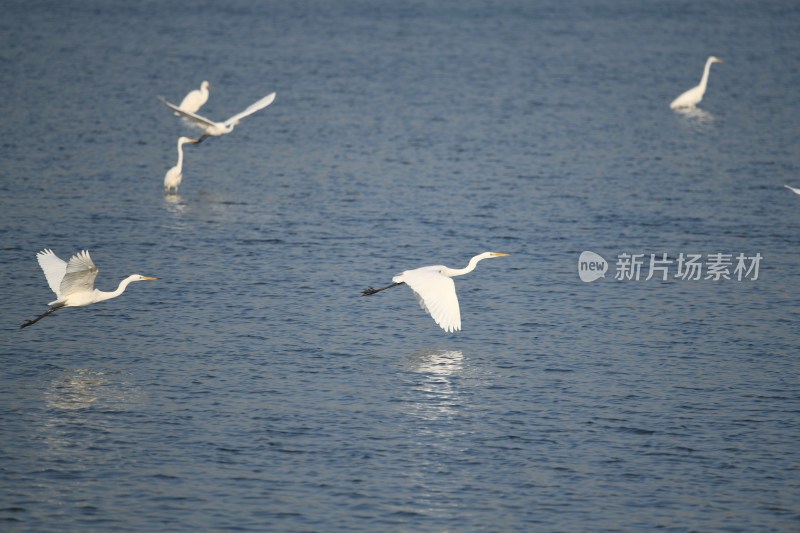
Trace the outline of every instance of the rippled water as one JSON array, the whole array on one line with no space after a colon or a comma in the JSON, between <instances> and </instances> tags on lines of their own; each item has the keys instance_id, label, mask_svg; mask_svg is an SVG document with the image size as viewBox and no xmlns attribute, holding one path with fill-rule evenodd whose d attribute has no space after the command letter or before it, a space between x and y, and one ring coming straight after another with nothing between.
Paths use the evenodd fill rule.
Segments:
<instances>
[{"instance_id":1,"label":"rippled water","mask_svg":"<svg viewBox=\"0 0 800 533\"><path fill-rule=\"evenodd\" d=\"M186 3L8 2L0 23L0 103L4 127L0 189L0 264L5 278L0 376L0 518L6 531L290 530L294 531L794 531L800 526L797 251L800 243L800 199L782 185L800 186L797 89L800 85L800 8L793 2L391 2L200 2ZM22 331L17 325L42 312L52 298L34 257L45 246L64 257L88 247L101 270L96 286L107 291L133 271L160 279L133 285L122 297L83 309L65 309ZM485 249L511 253L457 280L464 332L444 334L402 287L363 299L359 290L388 283L401 270L439 262L458 268ZM163 197L163 174L175 161L175 138L187 131L155 97L176 101L206 78L213 86L203 114L222 119L275 90L276 104L243 121L233 134L186 148L185 178L178 197ZM762 254L758 280L614 280L614 262L620 253ZM702 112L684 115L669 111L669 101L697 82L710 53L726 60L713 68ZM606 279L584 284L577 275L577 258L588 249L612 262Z\"/></svg>"}]
</instances>

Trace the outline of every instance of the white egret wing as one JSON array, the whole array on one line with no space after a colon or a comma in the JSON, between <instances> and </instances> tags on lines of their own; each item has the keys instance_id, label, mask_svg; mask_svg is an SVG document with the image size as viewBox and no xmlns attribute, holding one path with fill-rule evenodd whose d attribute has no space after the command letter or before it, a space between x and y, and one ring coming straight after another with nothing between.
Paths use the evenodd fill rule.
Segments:
<instances>
[{"instance_id":1,"label":"white egret wing","mask_svg":"<svg viewBox=\"0 0 800 533\"><path fill-rule=\"evenodd\" d=\"M429 313L436 323L446 332L452 332L461 330L460 310L453 279L444 275L439 271L441 267L436 267L428 267L407 271L393 278L394 282L405 282L412 290L420 306Z\"/></svg>"},{"instance_id":2,"label":"white egret wing","mask_svg":"<svg viewBox=\"0 0 800 533\"><path fill-rule=\"evenodd\" d=\"M223 122L227 125L236 123L240 120L270 105L276 99L276 93L273 92L252 104L245 110L231 117Z\"/></svg>"},{"instance_id":3,"label":"white egret wing","mask_svg":"<svg viewBox=\"0 0 800 533\"><path fill-rule=\"evenodd\" d=\"M45 249L37 253L37 260L46 277L48 284L57 297L60 297L60 286L67 270L67 263L55 255L53 251L49 249Z\"/></svg>"},{"instance_id":4,"label":"white egret wing","mask_svg":"<svg viewBox=\"0 0 800 533\"><path fill-rule=\"evenodd\" d=\"M61 283L59 297L61 298L75 293L87 291L92 291L94 287L94 281L99 271L91 258L88 251L84 250L74 255L69 261L66 266L66 273Z\"/></svg>"},{"instance_id":5,"label":"white egret wing","mask_svg":"<svg viewBox=\"0 0 800 533\"><path fill-rule=\"evenodd\" d=\"M677 97L669 106L674 109L681 107L690 107L694 106L702 100L701 87L697 86L686 91Z\"/></svg>"},{"instance_id":6,"label":"white egret wing","mask_svg":"<svg viewBox=\"0 0 800 533\"><path fill-rule=\"evenodd\" d=\"M788 185L785 185L783 186L790 190L796 194L800 195L800 188L798 188L792 187Z\"/></svg>"},{"instance_id":7,"label":"white egret wing","mask_svg":"<svg viewBox=\"0 0 800 533\"><path fill-rule=\"evenodd\" d=\"M183 110L179 107L169 102L161 96L159 99L164 105L173 110L178 114L192 123L196 126L205 129L206 126L215 126L216 123L206 118L191 112Z\"/></svg>"}]
</instances>

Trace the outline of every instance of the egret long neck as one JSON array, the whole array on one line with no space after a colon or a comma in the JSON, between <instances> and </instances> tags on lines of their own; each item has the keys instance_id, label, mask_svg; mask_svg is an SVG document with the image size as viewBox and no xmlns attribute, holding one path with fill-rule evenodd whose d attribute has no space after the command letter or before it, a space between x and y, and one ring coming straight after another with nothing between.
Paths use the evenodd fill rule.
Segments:
<instances>
[{"instance_id":1,"label":"egret long neck","mask_svg":"<svg viewBox=\"0 0 800 533\"><path fill-rule=\"evenodd\" d=\"M471 272L475 269L477 264L481 260L485 258L479 255L472 258L469 263L465 268L461 269L452 269L448 268L445 274L450 277L460 276L467 274Z\"/></svg>"},{"instance_id":2,"label":"egret long neck","mask_svg":"<svg viewBox=\"0 0 800 533\"><path fill-rule=\"evenodd\" d=\"M102 291L95 289L95 291L98 295L97 302L102 301L120 296L126 289L129 284L132 280L129 278L124 278L120 283L118 287L115 291L109 292Z\"/></svg>"},{"instance_id":3,"label":"egret long neck","mask_svg":"<svg viewBox=\"0 0 800 533\"><path fill-rule=\"evenodd\" d=\"M176 166L179 168L182 168L183 158L183 147L182 149L183 144L180 140L178 143L178 155L179 153L178 161Z\"/></svg>"},{"instance_id":4,"label":"egret long neck","mask_svg":"<svg viewBox=\"0 0 800 533\"><path fill-rule=\"evenodd\" d=\"M704 93L706 89L711 67L713 60L709 58L706 63L699 87Z\"/></svg>"}]
</instances>

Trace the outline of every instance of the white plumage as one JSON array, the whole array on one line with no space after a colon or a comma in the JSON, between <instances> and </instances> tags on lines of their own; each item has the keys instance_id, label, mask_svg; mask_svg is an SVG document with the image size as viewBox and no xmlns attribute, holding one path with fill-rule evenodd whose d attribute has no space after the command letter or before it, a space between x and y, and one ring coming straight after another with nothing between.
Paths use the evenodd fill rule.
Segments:
<instances>
[{"instance_id":1,"label":"white plumage","mask_svg":"<svg viewBox=\"0 0 800 533\"><path fill-rule=\"evenodd\" d=\"M122 280L116 290L111 292L105 292L94 288L94 282L99 271L90 256L89 252L85 250L73 255L67 263L56 256L52 250L46 249L37 254L37 259L49 285L57 299L47 304L52 307L36 318L22 323L21 328L29 326L53 312L64 307L76 307L85 306L121 295L132 281L155 280L156 278L134 274Z\"/></svg>"},{"instance_id":2,"label":"white plumage","mask_svg":"<svg viewBox=\"0 0 800 533\"><path fill-rule=\"evenodd\" d=\"M702 99L706 90L711 66L714 63L722 63L723 60L711 55L707 60L704 69L700 84L686 91L676 98L670 105L671 109L690 108L694 108Z\"/></svg>"},{"instance_id":3,"label":"white plumage","mask_svg":"<svg viewBox=\"0 0 800 533\"><path fill-rule=\"evenodd\" d=\"M232 132L236 125L244 118L268 106L275 100L276 94L273 92L261 99L251 105L243 111L234 115L222 122L216 122L191 112L183 110L179 107L169 102L162 97L159 97L162 103L180 115L192 125L202 130L204 134L200 141L209 136L221 136Z\"/></svg>"},{"instance_id":4,"label":"white plumage","mask_svg":"<svg viewBox=\"0 0 800 533\"><path fill-rule=\"evenodd\" d=\"M444 273L445 265L435 265L407 271L392 278L395 283L406 283L412 290L417 301L423 310L429 313L435 322L446 332L452 332L461 330L460 308L456 293L454 281Z\"/></svg>"},{"instance_id":5,"label":"white plumage","mask_svg":"<svg viewBox=\"0 0 800 533\"><path fill-rule=\"evenodd\" d=\"M401 284L407 284L412 290L420 306L429 313L436 323L446 332L453 332L461 330L460 308L454 284L453 277L463 275L473 271L479 261L488 258L505 256L509 254L493 252L486 252L473 257L465 269L454 269L441 265L428 266L406 271L392 278L393 284L379 289L368 288L361 294L370 295Z\"/></svg>"},{"instance_id":6,"label":"white plumage","mask_svg":"<svg viewBox=\"0 0 800 533\"><path fill-rule=\"evenodd\" d=\"M67 263L56 256L52 250L46 249L37 253L37 259L41 269L44 273L49 286L54 293L59 298L61 282L65 276L67 268ZM52 301L49 305L52 305Z\"/></svg>"},{"instance_id":7,"label":"white plumage","mask_svg":"<svg viewBox=\"0 0 800 533\"><path fill-rule=\"evenodd\" d=\"M192 113L196 113L207 101L209 97L209 89L212 87L208 81L203 81L201 84L200 89L196 89L189 92L183 99L178 107L182 110ZM175 114L178 115L177 111Z\"/></svg>"},{"instance_id":8,"label":"white plumage","mask_svg":"<svg viewBox=\"0 0 800 533\"><path fill-rule=\"evenodd\" d=\"M196 143L200 140L186 137L180 137L177 144L178 156L177 164L168 170L165 175L164 182L164 188L166 193L173 191L177 193L179 187L182 181L183 176L182 172L183 164L183 145L187 143Z\"/></svg>"}]
</instances>

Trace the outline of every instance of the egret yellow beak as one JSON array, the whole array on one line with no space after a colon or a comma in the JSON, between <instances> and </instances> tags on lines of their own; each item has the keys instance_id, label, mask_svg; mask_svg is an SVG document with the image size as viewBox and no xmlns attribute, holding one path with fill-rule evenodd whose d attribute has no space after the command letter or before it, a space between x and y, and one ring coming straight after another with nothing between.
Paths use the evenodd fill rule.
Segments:
<instances>
[{"instance_id":1,"label":"egret yellow beak","mask_svg":"<svg viewBox=\"0 0 800 533\"><path fill-rule=\"evenodd\" d=\"M153 277L143 276L143 279L146 280L156 280L159 278Z\"/></svg>"},{"instance_id":2,"label":"egret yellow beak","mask_svg":"<svg viewBox=\"0 0 800 533\"><path fill-rule=\"evenodd\" d=\"M496 252L492 254L496 257L504 256L508 256L511 254L503 253L496 253Z\"/></svg>"}]
</instances>

